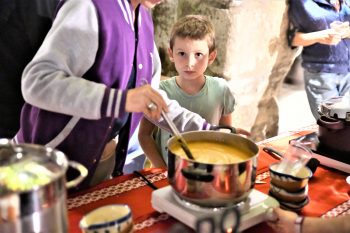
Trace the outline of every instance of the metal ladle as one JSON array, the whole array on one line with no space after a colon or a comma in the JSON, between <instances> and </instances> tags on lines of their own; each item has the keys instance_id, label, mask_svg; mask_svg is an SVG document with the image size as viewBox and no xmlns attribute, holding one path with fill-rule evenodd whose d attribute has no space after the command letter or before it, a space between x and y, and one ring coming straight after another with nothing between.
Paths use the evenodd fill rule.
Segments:
<instances>
[{"instance_id":1,"label":"metal ladle","mask_svg":"<svg viewBox=\"0 0 350 233\"><path fill-rule=\"evenodd\" d=\"M181 147L184 151L187 157L192 160L195 160L185 140L181 135L177 128L173 122L163 110L161 113L161 114L165 121L166 121L175 137L179 143ZM157 105L152 102L146 107L151 111L155 110L157 109Z\"/></svg>"},{"instance_id":2,"label":"metal ladle","mask_svg":"<svg viewBox=\"0 0 350 233\"><path fill-rule=\"evenodd\" d=\"M185 140L182 136L173 122L163 110L161 114L169 126L172 132L175 136L181 147L184 151L187 157L192 160L195 160Z\"/></svg>"}]
</instances>

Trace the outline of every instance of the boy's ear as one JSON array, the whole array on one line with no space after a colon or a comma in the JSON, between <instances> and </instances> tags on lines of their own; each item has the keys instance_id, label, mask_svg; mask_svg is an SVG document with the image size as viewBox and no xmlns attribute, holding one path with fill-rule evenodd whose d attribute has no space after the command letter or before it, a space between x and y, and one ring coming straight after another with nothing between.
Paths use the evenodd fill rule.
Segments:
<instances>
[{"instance_id":1,"label":"boy's ear","mask_svg":"<svg viewBox=\"0 0 350 233\"><path fill-rule=\"evenodd\" d=\"M209 55L208 65L212 64L216 58L217 54L217 50L213 50L215 51L212 51Z\"/></svg>"},{"instance_id":2,"label":"boy's ear","mask_svg":"<svg viewBox=\"0 0 350 233\"><path fill-rule=\"evenodd\" d=\"M167 52L168 50L168 55L171 62L174 62L173 52L171 48L168 48Z\"/></svg>"}]
</instances>

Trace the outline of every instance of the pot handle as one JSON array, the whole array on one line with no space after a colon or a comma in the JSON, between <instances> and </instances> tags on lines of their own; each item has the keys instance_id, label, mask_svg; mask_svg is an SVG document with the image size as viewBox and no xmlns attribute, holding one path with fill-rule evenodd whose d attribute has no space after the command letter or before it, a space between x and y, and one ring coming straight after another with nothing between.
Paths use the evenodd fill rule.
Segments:
<instances>
[{"instance_id":1,"label":"pot handle","mask_svg":"<svg viewBox=\"0 0 350 233\"><path fill-rule=\"evenodd\" d=\"M15 146L10 140L5 138L1 138L0 141L0 164L5 165L7 165L7 163L11 163L12 158L16 159L16 157L12 155L16 154Z\"/></svg>"},{"instance_id":2,"label":"pot handle","mask_svg":"<svg viewBox=\"0 0 350 233\"><path fill-rule=\"evenodd\" d=\"M81 164L77 162L72 161L68 161L68 165L75 169L80 173L78 177L66 183L66 188L70 188L75 187L85 179L88 174L88 170Z\"/></svg>"},{"instance_id":3,"label":"pot handle","mask_svg":"<svg viewBox=\"0 0 350 233\"><path fill-rule=\"evenodd\" d=\"M320 126L330 129L337 130L343 129L344 128L344 124L343 121L327 117L328 116L323 115L317 120L317 124Z\"/></svg>"},{"instance_id":4,"label":"pot handle","mask_svg":"<svg viewBox=\"0 0 350 233\"><path fill-rule=\"evenodd\" d=\"M270 147L263 147L263 151L265 152L271 156L275 159L279 160L283 159L283 154L280 152Z\"/></svg>"},{"instance_id":5,"label":"pot handle","mask_svg":"<svg viewBox=\"0 0 350 233\"><path fill-rule=\"evenodd\" d=\"M212 130L216 131L222 129L227 129L231 132L230 133L236 134L237 133L236 128L232 127L233 126L218 125L219 126L212 125L211 127L210 125L210 130Z\"/></svg>"},{"instance_id":6,"label":"pot handle","mask_svg":"<svg viewBox=\"0 0 350 233\"><path fill-rule=\"evenodd\" d=\"M191 167L186 167L188 168L182 168L181 171L182 174L186 179L191 180L195 180L205 182L211 182L214 178L214 176L210 174L206 174L205 172L197 171L199 170Z\"/></svg>"}]
</instances>

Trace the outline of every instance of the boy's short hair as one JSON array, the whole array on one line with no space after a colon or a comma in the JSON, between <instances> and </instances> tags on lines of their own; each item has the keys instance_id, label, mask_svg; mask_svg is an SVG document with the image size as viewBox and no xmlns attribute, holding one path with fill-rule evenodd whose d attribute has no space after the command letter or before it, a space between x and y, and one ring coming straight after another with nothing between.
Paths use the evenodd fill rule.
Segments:
<instances>
[{"instance_id":1,"label":"boy's short hair","mask_svg":"<svg viewBox=\"0 0 350 233\"><path fill-rule=\"evenodd\" d=\"M206 35L207 37L209 49L209 53L215 50L215 33L214 28L212 24L207 17L200 15L187 15L176 22L173 26L171 31L170 40L170 48L173 49L174 43L176 37L184 38L188 38L198 40L205 39Z\"/></svg>"}]
</instances>

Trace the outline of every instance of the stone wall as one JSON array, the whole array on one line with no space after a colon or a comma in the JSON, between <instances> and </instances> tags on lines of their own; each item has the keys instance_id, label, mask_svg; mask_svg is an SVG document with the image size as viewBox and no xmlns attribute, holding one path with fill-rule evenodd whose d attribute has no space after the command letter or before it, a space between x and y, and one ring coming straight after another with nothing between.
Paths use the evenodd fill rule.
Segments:
<instances>
[{"instance_id":1,"label":"stone wall","mask_svg":"<svg viewBox=\"0 0 350 233\"><path fill-rule=\"evenodd\" d=\"M295 58L297 51L289 48L287 44L286 33L288 22L286 1L280 0L203 0L166 0L153 10L153 15L155 27L155 39L162 59L163 75L170 76L176 74L175 69L168 59L166 54L171 26L179 18L188 14L200 14L207 15L215 26L217 42L218 56L215 62L208 67L207 74L219 76L228 80L230 87L236 96L237 104L234 114L234 126L250 130L252 134L252 139L258 141L276 135L278 131L278 108L276 97L283 81Z\"/></svg>"}]
</instances>

